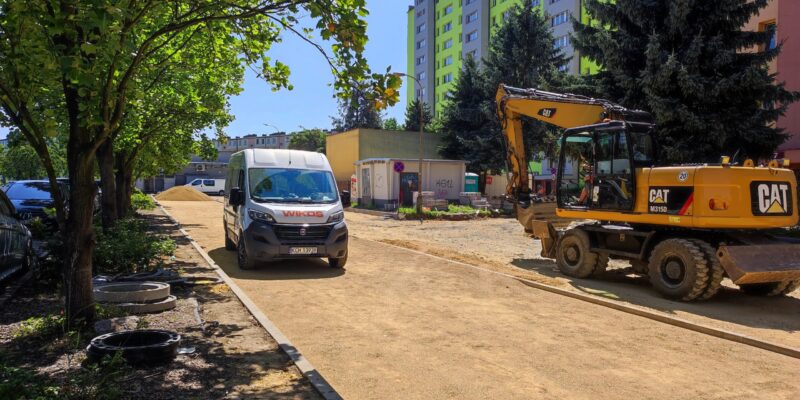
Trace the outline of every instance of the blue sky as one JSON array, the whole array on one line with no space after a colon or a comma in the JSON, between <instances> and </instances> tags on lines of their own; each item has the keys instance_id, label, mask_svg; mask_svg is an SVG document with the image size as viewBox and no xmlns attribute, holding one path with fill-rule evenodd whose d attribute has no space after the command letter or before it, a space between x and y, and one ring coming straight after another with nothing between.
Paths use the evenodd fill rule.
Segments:
<instances>
[{"instance_id":1,"label":"blue sky","mask_svg":"<svg viewBox=\"0 0 800 400\"><path fill-rule=\"evenodd\" d=\"M334 81L323 57L311 46L291 34L286 34L283 42L274 46L269 55L274 60L279 60L291 67L291 83L295 86L293 91L283 90L274 93L267 84L257 78L249 69L245 78L244 91L238 96L231 99L231 112L236 118L225 130L229 136L240 136L251 133L272 133L276 129L263 124L272 125L283 131L292 132L302 127L311 128L327 128L331 127L330 116L337 115L337 104L331 87L327 85ZM382 72L389 66L396 72L406 72L406 12L410 2L405 0L366 0L371 15L367 16L369 40L365 55L373 71ZM404 120L405 102L405 88L402 89L400 103L386 111L385 117L395 117L401 124ZM0 128L0 137L6 137L6 128Z\"/></svg>"},{"instance_id":2,"label":"blue sky","mask_svg":"<svg viewBox=\"0 0 800 400\"><path fill-rule=\"evenodd\" d=\"M225 131L229 136L239 136L250 133L271 133L276 129L262 125L269 124L289 133L302 127L311 128L327 128L331 127L330 116L337 115L337 105L332 88L328 86L334 80L322 56L311 46L291 35L285 35L283 42L273 47L270 56L287 64L291 69L291 80L295 90L274 92L262 81L258 80L250 70L247 74L243 93L231 100L231 110L236 119ZM407 23L406 14L409 2L402 0L366 0L371 15L367 16L369 41L366 47L365 55L373 71L382 72L389 66L396 72L406 72L406 37ZM395 106L387 110L385 117L395 117L401 124L404 120L405 104L405 88L401 92L401 101Z\"/></svg>"}]
</instances>

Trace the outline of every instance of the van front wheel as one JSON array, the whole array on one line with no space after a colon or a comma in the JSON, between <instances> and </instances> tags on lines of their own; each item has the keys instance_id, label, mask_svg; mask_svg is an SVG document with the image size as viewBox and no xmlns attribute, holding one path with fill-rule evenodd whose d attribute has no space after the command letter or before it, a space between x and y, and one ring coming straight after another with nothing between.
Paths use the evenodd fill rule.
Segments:
<instances>
[{"instance_id":1,"label":"van front wheel","mask_svg":"<svg viewBox=\"0 0 800 400\"><path fill-rule=\"evenodd\" d=\"M332 268L342 268L346 265L348 257L347 252L343 257L339 258L328 258L329 266Z\"/></svg>"},{"instance_id":2,"label":"van front wheel","mask_svg":"<svg viewBox=\"0 0 800 400\"><path fill-rule=\"evenodd\" d=\"M240 235L239 240L237 246L237 256L238 266L243 270L249 270L255 268L255 263L252 257L249 256L245 244L244 235Z\"/></svg>"}]
</instances>

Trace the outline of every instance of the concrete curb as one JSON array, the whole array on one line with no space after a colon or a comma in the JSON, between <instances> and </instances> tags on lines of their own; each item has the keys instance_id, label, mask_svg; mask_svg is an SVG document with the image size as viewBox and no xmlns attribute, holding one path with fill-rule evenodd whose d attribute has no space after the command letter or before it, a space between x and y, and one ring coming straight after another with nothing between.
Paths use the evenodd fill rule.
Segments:
<instances>
[{"instance_id":1,"label":"concrete curb","mask_svg":"<svg viewBox=\"0 0 800 400\"><path fill-rule=\"evenodd\" d=\"M361 237L356 237L359 239L401 249L453 263L463 266L506 277L516 280L530 287L594 304L659 322L721 339L753 347L794 358L800 359L800 349L748 336L744 334L693 322L684 319L671 316L639 306L620 303L595 296L574 292L501 272L495 271L470 264L438 256L392 244Z\"/></svg>"},{"instance_id":2,"label":"concrete curb","mask_svg":"<svg viewBox=\"0 0 800 400\"><path fill-rule=\"evenodd\" d=\"M240 301L258 322L278 344L281 349L286 353L301 372L325 400L341 400L342 398L328 382L279 329L255 304L244 292L214 261L162 205L157 203L160 210L178 227L180 232L189 240L191 244L229 287Z\"/></svg>"}]
</instances>

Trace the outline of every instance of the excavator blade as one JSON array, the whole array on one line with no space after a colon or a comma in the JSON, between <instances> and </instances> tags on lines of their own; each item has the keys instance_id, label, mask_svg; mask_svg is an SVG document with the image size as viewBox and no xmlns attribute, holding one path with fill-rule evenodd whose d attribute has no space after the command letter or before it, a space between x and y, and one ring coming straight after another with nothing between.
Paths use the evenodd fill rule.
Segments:
<instances>
[{"instance_id":1,"label":"excavator blade","mask_svg":"<svg viewBox=\"0 0 800 400\"><path fill-rule=\"evenodd\" d=\"M736 284L745 284L775 282L800 279L800 244L761 244L757 245L745 245L733 246L721 245L717 252L718 257L729 278Z\"/></svg>"}]
</instances>

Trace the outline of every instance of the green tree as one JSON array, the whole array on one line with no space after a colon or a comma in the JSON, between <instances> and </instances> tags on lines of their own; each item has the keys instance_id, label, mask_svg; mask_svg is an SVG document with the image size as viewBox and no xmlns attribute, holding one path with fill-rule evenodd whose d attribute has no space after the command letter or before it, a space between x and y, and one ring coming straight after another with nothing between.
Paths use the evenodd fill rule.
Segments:
<instances>
[{"instance_id":1,"label":"green tree","mask_svg":"<svg viewBox=\"0 0 800 400\"><path fill-rule=\"evenodd\" d=\"M658 135L668 162L717 162L721 155L738 153L756 158L769 156L788 136L770 123L785 113L787 105L798 98L798 93L789 92L770 74L768 64L779 54L780 46L769 48L770 32L745 32L744 25L768 4L768 0L726 0L678 2L666 0L619 0L614 3L595 0L587 0L586 7L596 22L586 25L576 24L576 47L604 68L598 78L603 93L630 108L640 108L652 112L658 127ZM611 30L598 28L611 25Z\"/></svg>"},{"instance_id":2,"label":"green tree","mask_svg":"<svg viewBox=\"0 0 800 400\"><path fill-rule=\"evenodd\" d=\"M399 124L396 118L392 117L387 119L383 122L383 129L388 130L393 130L397 131L400 130L404 130L404 127L399 125Z\"/></svg>"},{"instance_id":3,"label":"green tree","mask_svg":"<svg viewBox=\"0 0 800 400\"><path fill-rule=\"evenodd\" d=\"M267 52L282 32L293 32L305 38L315 30L321 39L334 41L333 53L325 58L336 78L334 88L346 98L353 80L373 79L369 86L382 100L376 103L379 107L396 102L399 78L371 73L362 54L367 39L364 0L330 1L324 0L272 1L259 0L144 2L111 2L104 0L19 1L1 0L0 8L0 122L18 128L37 153L55 189L57 176L47 139L62 133L66 139L66 160L70 182L70 213L66 213L61 193L54 189L58 225L65 239L64 270L67 321L93 320L91 263L95 237L92 227L92 206L96 189L94 178L97 152L121 125L132 101L143 92L136 89L145 71L159 70L180 56L181 44L191 43L201 36L211 37L214 44L235 43L239 48L240 64L260 64L262 77L277 88L289 86L289 67L267 57ZM314 26L304 31L298 25L297 15L307 16ZM204 68L218 68L223 60L209 59Z\"/></svg>"},{"instance_id":4,"label":"green tree","mask_svg":"<svg viewBox=\"0 0 800 400\"><path fill-rule=\"evenodd\" d=\"M291 134L288 149L302 150L322 153L324 154L326 150L326 133L319 129L305 129Z\"/></svg>"},{"instance_id":5,"label":"green tree","mask_svg":"<svg viewBox=\"0 0 800 400\"><path fill-rule=\"evenodd\" d=\"M450 101L446 102L442 111L441 125L442 144L438 151L444 158L464 160L468 161L468 170L477 172L503 168L505 158L504 147L497 119L493 116L494 110L493 92L495 88L490 83L478 66L476 61L469 57L463 61L463 69L455 82Z\"/></svg>"},{"instance_id":6,"label":"green tree","mask_svg":"<svg viewBox=\"0 0 800 400\"><path fill-rule=\"evenodd\" d=\"M0 175L7 179L17 180L30 179L39 179L45 176L46 173L35 151L30 145L24 143L4 149L2 149L2 154L0 154Z\"/></svg>"},{"instance_id":7,"label":"green tree","mask_svg":"<svg viewBox=\"0 0 800 400\"><path fill-rule=\"evenodd\" d=\"M405 114L405 121L404 126L406 131L418 132L420 129L420 99L413 99L407 106ZM427 103L422 103L423 121L427 131L431 131L429 125L433 119L431 108Z\"/></svg>"},{"instance_id":8,"label":"green tree","mask_svg":"<svg viewBox=\"0 0 800 400\"><path fill-rule=\"evenodd\" d=\"M572 79L558 69L569 61L561 51L553 47L553 37L548 22L537 8L515 6L509 10L509 18L492 36L487 56L483 61L483 68L479 69L476 60L464 59L464 69L457 80L453 91L441 114L444 144L439 152L446 158L465 159L471 171L496 170L504 167L506 158L500 123L497 113L495 94L500 83L523 88L537 88L545 90L562 90L579 84L579 78ZM527 119L523 121L526 146L530 155L551 148L558 131L535 120Z\"/></svg>"},{"instance_id":9,"label":"green tree","mask_svg":"<svg viewBox=\"0 0 800 400\"><path fill-rule=\"evenodd\" d=\"M346 131L358 128L371 129L381 129L383 124L382 121L381 111L378 104L365 88L365 84L362 82L356 85L350 96L339 101L339 115L331 118L335 130L340 131Z\"/></svg>"}]
</instances>

